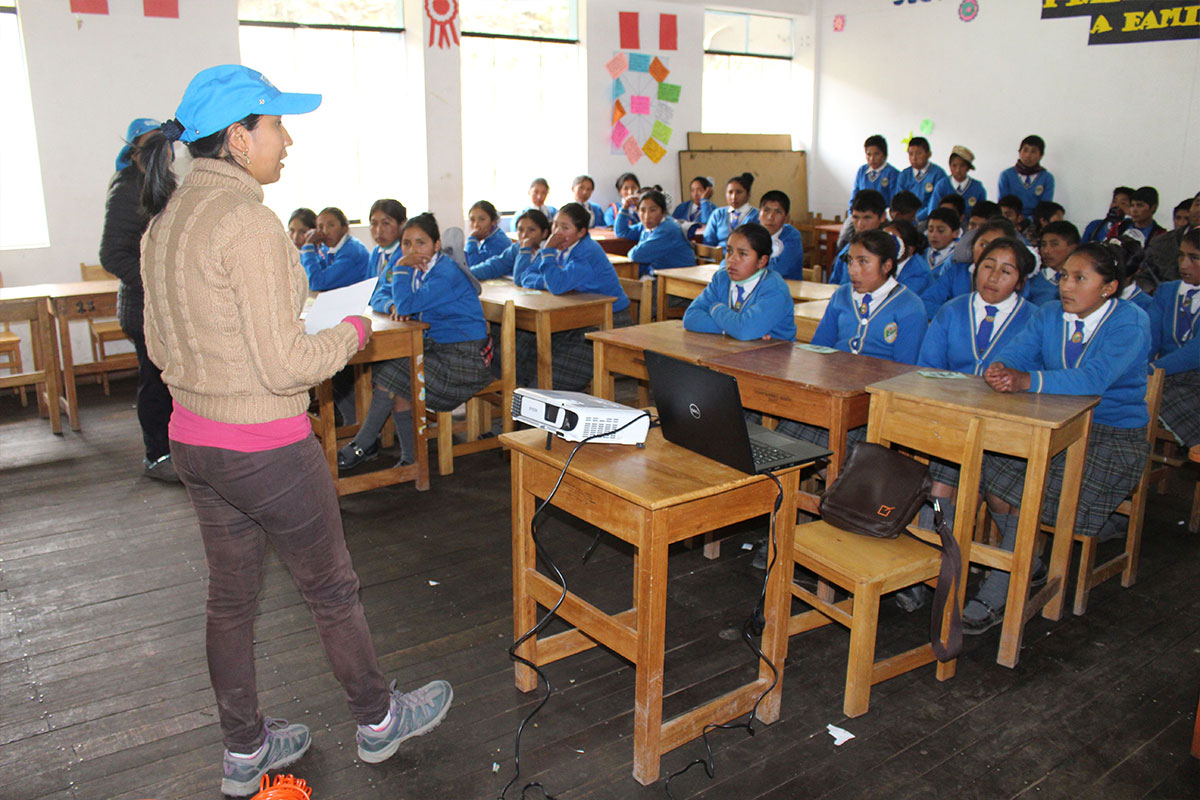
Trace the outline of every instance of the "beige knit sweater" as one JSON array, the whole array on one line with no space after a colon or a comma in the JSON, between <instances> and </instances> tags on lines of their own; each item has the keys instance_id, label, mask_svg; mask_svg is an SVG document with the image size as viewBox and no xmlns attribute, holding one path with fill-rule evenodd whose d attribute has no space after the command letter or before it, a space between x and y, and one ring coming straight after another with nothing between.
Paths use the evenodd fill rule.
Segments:
<instances>
[{"instance_id":1,"label":"beige knit sweater","mask_svg":"<svg viewBox=\"0 0 1200 800\"><path fill-rule=\"evenodd\" d=\"M309 403L308 389L341 369L358 349L357 330L347 322L309 336L299 318L308 289L306 275L278 217L262 204L263 189L245 170L222 160L198 159L161 214L152 220L142 240L142 275L145 288L145 335L149 357L158 365L175 401L196 414L223 423L259 423L303 414Z\"/></svg>"}]
</instances>

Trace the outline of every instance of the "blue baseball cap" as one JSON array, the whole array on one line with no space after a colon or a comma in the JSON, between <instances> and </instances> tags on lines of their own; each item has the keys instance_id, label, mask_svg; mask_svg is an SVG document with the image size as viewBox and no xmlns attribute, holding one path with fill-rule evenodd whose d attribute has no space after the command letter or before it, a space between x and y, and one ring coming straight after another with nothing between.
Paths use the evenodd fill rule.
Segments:
<instances>
[{"instance_id":1,"label":"blue baseball cap","mask_svg":"<svg viewBox=\"0 0 1200 800\"><path fill-rule=\"evenodd\" d=\"M175 118L183 130L179 137L183 142L193 142L218 132L251 114L266 115L287 115L311 112L321 104L321 94L284 93L280 91L261 73L240 65L221 65L202 70L191 80L175 113Z\"/></svg>"},{"instance_id":2,"label":"blue baseball cap","mask_svg":"<svg viewBox=\"0 0 1200 800\"><path fill-rule=\"evenodd\" d=\"M132 163L131 158L133 145L137 138L148 132L159 128L162 124L157 120L150 118L136 118L130 122L125 135L125 145L118 154L116 161L116 170L119 171L127 167Z\"/></svg>"}]
</instances>

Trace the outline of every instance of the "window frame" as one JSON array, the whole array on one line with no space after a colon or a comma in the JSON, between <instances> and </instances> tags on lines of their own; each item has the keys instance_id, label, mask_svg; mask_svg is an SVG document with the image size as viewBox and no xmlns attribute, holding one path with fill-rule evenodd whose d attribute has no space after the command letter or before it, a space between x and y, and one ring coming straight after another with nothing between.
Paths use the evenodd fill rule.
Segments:
<instances>
[{"instance_id":1,"label":"window frame","mask_svg":"<svg viewBox=\"0 0 1200 800\"><path fill-rule=\"evenodd\" d=\"M794 20L788 16L780 16L772 14L762 14L738 11L705 8L704 13L706 20L709 14L737 18L747 21L746 48L741 51L704 48L704 54L731 56L742 56L791 61L795 60ZM762 53L751 50L749 46L749 27L748 20L752 17L768 18L787 21L789 29L789 42L791 53L786 55Z\"/></svg>"}]
</instances>

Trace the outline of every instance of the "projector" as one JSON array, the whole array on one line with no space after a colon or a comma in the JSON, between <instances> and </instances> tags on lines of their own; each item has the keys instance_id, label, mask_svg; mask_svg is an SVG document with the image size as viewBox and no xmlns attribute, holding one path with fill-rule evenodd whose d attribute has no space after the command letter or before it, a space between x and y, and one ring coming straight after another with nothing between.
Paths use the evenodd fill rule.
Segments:
<instances>
[{"instance_id":1,"label":"projector","mask_svg":"<svg viewBox=\"0 0 1200 800\"><path fill-rule=\"evenodd\" d=\"M578 392L544 390L528 388L517 388L514 393L511 413L514 420L535 427L549 431L568 441L581 441L585 439L596 442L639 445L645 442L651 420L646 412L621 404Z\"/></svg>"}]
</instances>

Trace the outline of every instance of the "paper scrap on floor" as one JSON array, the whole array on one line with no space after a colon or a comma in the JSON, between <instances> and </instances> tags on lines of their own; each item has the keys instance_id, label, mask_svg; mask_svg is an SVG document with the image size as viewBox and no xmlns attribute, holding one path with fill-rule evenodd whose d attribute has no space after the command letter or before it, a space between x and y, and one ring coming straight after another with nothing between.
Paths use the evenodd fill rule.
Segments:
<instances>
[{"instance_id":1,"label":"paper scrap on floor","mask_svg":"<svg viewBox=\"0 0 1200 800\"><path fill-rule=\"evenodd\" d=\"M855 738L855 735L846 730L831 724L827 724L827 730L830 735L834 737L834 742L835 746L840 746L850 739Z\"/></svg>"}]
</instances>

